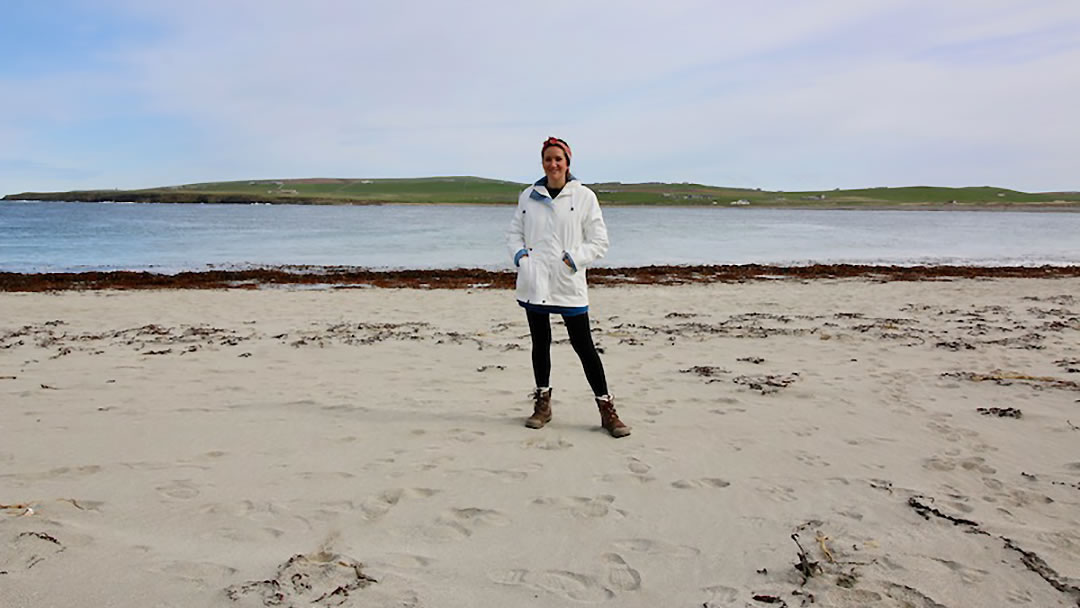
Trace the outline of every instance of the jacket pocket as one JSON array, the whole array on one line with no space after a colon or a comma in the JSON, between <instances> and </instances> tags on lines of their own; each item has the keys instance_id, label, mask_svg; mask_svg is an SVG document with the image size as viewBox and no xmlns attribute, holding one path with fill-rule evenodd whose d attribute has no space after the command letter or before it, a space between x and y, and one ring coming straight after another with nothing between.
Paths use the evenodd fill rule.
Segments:
<instances>
[{"instance_id":1,"label":"jacket pocket","mask_svg":"<svg viewBox=\"0 0 1080 608\"><path fill-rule=\"evenodd\" d=\"M519 261L518 265L516 283L516 295L519 300L527 301L532 298L532 295L535 288L535 274L530 256L523 256Z\"/></svg>"},{"instance_id":2,"label":"jacket pocket","mask_svg":"<svg viewBox=\"0 0 1080 608\"><path fill-rule=\"evenodd\" d=\"M575 272L562 260L560 259L552 264L551 272L552 280L552 297L563 299L574 299L579 296Z\"/></svg>"}]
</instances>

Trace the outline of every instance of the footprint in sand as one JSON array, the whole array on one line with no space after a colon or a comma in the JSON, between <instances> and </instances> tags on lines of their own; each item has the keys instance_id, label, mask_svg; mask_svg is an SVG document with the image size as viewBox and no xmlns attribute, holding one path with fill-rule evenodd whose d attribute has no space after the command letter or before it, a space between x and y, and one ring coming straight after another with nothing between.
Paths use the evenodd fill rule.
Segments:
<instances>
[{"instance_id":1,"label":"footprint in sand","mask_svg":"<svg viewBox=\"0 0 1080 608\"><path fill-rule=\"evenodd\" d=\"M703 605L707 608L719 608L722 606L729 606L736 602L740 595L738 589L724 585L712 585L714 586L705 587L701 590L710 594L710 601Z\"/></svg>"},{"instance_id":2,"label":"footprint in sand","mask_svg":"<svg viewBox=\"0 0 1080 608\"><path fill-rule=\"evenodd\" d=\"M512 520L498 511L472 507L451 509L436 519L435 524L425 530L424 534L430 538L437 540L460 540L472 536L478 529L486 527L504 527L510 524Z\"/></svg>"},{"instance_id":3,"label":"footprint in sand","mask_svg":"<svg viewBox=\"0 0 1080 608\"><path fill-rule=\"evenodd\" d=\"M935 601L917 589L904 585L886 582L887 589L886 594L891 598L904 603L902 605L914 608L942 608L943 605Z\"/></svg>"},{"instance_id":4,"label":"footprint in sand","mask_svg":"<svg viewBox=\"0 0 1080 608\"><path fill-rule=\"evenodd\" d=\"M805 451L798 451L795 456L796 460L807 466L816 467L828 467L832 465L830 463L819 456Z\"/></svg>"},{"instance_id":5,"label":"footprint in sand","mask_svg":"<svg viewBox=\"0 0 1080 608\"><path fill-rule=\"evenodd\" d=\"M576 517L589 519L605 517L613 510L612 504L616 498L612 495L601 495L592 498L586 497L576 497L554 498L548 497L535 499L532 504L543 506L551 506L567 510ZM613 509L618 513L623 514L621 510Z\"/></svg>"},{"instance_id":6,"label":"footprint in sand","mask_svg":"<svg viewBox=\"0 0 1080 608\"><path fill-rule=\"evenodd\" d=\"M250 595L260 599L265 606L288 605L316 605L339 606L348 603L353 604L358 598L351 598L353 594L377 581L362 572L363 564L349 557L324 552L305 555L295 555L279 567L275 577L271 579L253 581L229 586L225 591L228 598L234 602Z\"/></svg>"},{"instance_id":7,"label":"footprint in sand","mask_svg":"<svg viewBox=\"0 0 1080 608\"><path fill-rule=\"evenodd\" d=\"M735 413L745 413L747 410L744 408L740 408L737 407L733 408L718 408L710 409L709 412L714 414L721 415L725 415Z\"/></svg>"},{"instance_id":8,"label":"footprint in sand","mask_svg":"<svg viewBox=\"0 0 1080 608\"><path fill-rule=\"evenodd\" d=\"M596 480L605 483L621 483L628 480L640 483L647 483L655 480L654 476L648 474L651 470L651 466L635 458L631 458L627 466L630 473L608 473L595 477Z\"/></svg>"},{"instance_id":9,"label":"footprint in sand","mask_svg":"<svg viewBox=\"0 0 1080 608\"><path fill-rule=\"evenodd\" d=\"M885 598L879 593L865 589L847 589L840 587L834 587L826 591L820 599L824 605L833 606L856 607L862 608L880 602ZM911 604L903 603L898 605L907 608L916 608ZM919 608L931 608L920 605ZM942 606L934 605L938 608L945 608Z\"/></svg>"},{"instance_id":10,"label":"footprint in sand","mask_svg":"<svg viewBox=\"0 0 1080 608\"><path fill-rule=\"evenodd\" d=\"M40 478L49 479L60 477L68 478L85 476L95 474L101 471L102 467L98 465L87 465L76 467L60 467L49 470L48 472L39 476Z\"/></svg>"},{"instance_id":11,"label":"footprint in sand","mask_svg":"<svg viewBox=\"0 0 1080 608\"><path fill-rule=\"evenodd\" d=\"M641 577L639 572L630 566L620 555L613 553L606 553L602 558L605 564L607 571L605 579L610 588L621 591L635 591L641 588Z\"/></svg>"},{"instance_id":12,"label":"footprint in sand","mask_svg":"<svg viewBox=\"0 0 1080 608\"><path fill-rule=\"evenodd\" d=\"M469 430L460 428L453 428L448 431L447 434L451 440L466 443L471 443L481 438L487 434L482 431Z\"/></svg>"},{"instance_id":13,"label":"footprint in sand","mask_svg":"<svg viewBox=\"0 0 1080 608\"><path fill-rule=\"evenodd\" d=\"M306 471L304 472L296 473L295 476L306 481L315 481L338 482L344 479L350 479L355 477L355 474L347 471Z\"/></svg>"},{"instance_id":14,"label":"footprint in sand","mask_svg":"<svg viewBox=\"0 0 1080 608\"><path fill-rule=\"evenodd\" d=\"M524 586L545 591L564 598L581 602L600 602L615 598L615 593L601 585L594 577L570 571L552 570L537 572L521 569L493 572L488 577L497 584L516 586Z\"/></svg>"},{"instance_id":15,"label":"footprint in sand","mask_svg":"<svg viewBox=\"0 0 1080 608\"><path fill-rule=\"evenodd\" d=\"M435 560L422 556L404 553L391 553L385 555L379 560L371 563L374 564L409 570L420 570L428 568Z\"/></svg>"},{"instance_id":16,"label":"footprint in sand","mask_svg":"<svg viewBox=\"0 0 1080 608\"><path fill-rule=\"evenodd\" d=\"M765 497L776 502L794 502L798 500L795 490L793 488L785 486L767 484L761 487L753 488L758 492L765 494Z\"/></svg>"},{"instance_id":17,"label":"footprint in sand","mask_svg":"<svg viewBox=\"0 0 1080 608\"><path fill-rule=\"evenodd\" d=\"M614 483L621 484L627 482L648 483L655 481L655 477L651 475L630 473L608 473L594 477L595 480L602 483Z\"/></svg>"},{"instance_id":18,"label":"footprint in sand","mask_svg":"<svg viewBox=\"0 0 1080 608\"><path fill-rule=\"evenodd\" d=\"M542 438L535 438L524 441L522 445L525 448L548 450L563 450L573 447L572 443L561 438L554 439Z\"/></svg>"},{"instance_id":19,"label":"footprint in sand","mask_svg":"<svg viewBox=\"0 0 1080 608\"><path fill-rule=\"evenodd\" d=\"M505 482L515 482L525 480L529 474L523 471L507 470L483 469L475 469L471 472L478 476L492 478Z\"/></svg>"},{"instance_id":20,"label":"footprint in sand","mask_svg":"<svg viewBox=\"0 0 1080 608\"><path fill-rule=\"evenodd\" d=\"M467 472L482 477L492 478L506 482L514 482L521 481L527 478L529 474L543 469L543 464L539 463L532 463L527 465L517 467L513 469L494 469L478 468L465 471L452 471L455 472Z\"/></svg>"},{"instance_id":21,"label":"footprint in sand","mask_svg":"<svg viewBox=\"0 0 1080 608\"><path fill-rule=\"evenodd\" d=\"M699 556L701 551L693 547L685 545L678 545L668 542L649 539L638 538L613 542L613 546L620 551L635 552L664 557L681 558L693 558Z\"/></svg>"},{"instance_id":22,"label":"footprint in sand","mask_svg":"<svg viewBox=\"0 0 1080 608\"><path fill-rule=\"evenodd\" d=\"M200 490L189 480L175 480L167 485L159 486L156 489L162 494L168 497L187 500L192 499L200 495Z\"/></svg>"},{"instance_id":23,"label":"footprint in sand","mask_svg":"<svg viewBox=\"0 0 1080 608\"><path fill-rule=\"evenodd\" d=\"M65 552L65 545L55 536L47 532L23 532L17 535L12 543L7 546L11 549L0 554L0 572L10 572L16 570L28 570L57 554Z\"/></svg>"},{"instance_id":24,"label":"footprint in sand","mask_svg":"<svg viewBox=\"0 0 1080 608\"><path fill-rule=\"evenodd\" d=\"M972 457L961 459L946 457L936 456L925 460L923 467L930 470L946 472L955 470L958 467L964 470L987 474L995 474L997 469L985 464L985 459L981 457Z\"/></svg>"},{"instance_id":25,"label":"footprint in sand","mask_svg":"<svg viewBox=\"0 0 1080 608\"><path fill-rule=\"evenodd\" d=\"M367 520L374 520L380 518L403 499L408 498L427 498L437 494L439 490L423 488L394 488L385 491L375 496L366 499L358 505Z\"/></svg>"},{"instance_id":26,"label":"footprint in sand","mask_svg":"<svg viewBox=\"0 0 1080 608\"><path fill-rule=\"evenodd\" d=\"M725 488L731 486L730 482L716 478L701 478L692 480L679 480L672 483L671 486L679 489Z\"/></svg>"},{"instance_id":27,"label":"footprint in sand","mask_svg":"<svg viewBox=\"0 0 1080 608\"><path fill-rule=\"evenodd\" d=\"M204 582L210 579L219 579L234 575L238 571L232 567L205 562L177 561L172 561L149 567L150 571L165 575L172 578L195 582Z\"/></svg>"},{"instance_id":28,"label":"footprint in sand","mask_svg":"<svg viewBox=\"0 0 1080 608\"><path fill-rule=\"evenodd\" d=\"M1062 550L1071 555L1076 559L1080 559L1080 532L1064 530L1060 531L1035 533L1035 538L1050 545Z\"/></svg>"},{"instance_id":29,"label":"footprint in sand","mask_svg":"<svg viewBox=\"0 0 1080 608\"><path fill-rule=\"evenodd\" d=\"M1031 592L1024 590L1018 590L1014 589L1006 592L1005 597L1011 605L1032 603L1036 600Z\"/></svg>"},{"instance_id":30,"label":"footprint in sand","mask_svg":"<svg viewBox=\"0 0 1080 608\"><path fill-rule=\"evenodd\" d=\"M971 584L981 583L987 576L989 572L981 569L969 567L954 561L938 558L930 558L934 561L938 562L957 574L964 583Z\"/></svg>"}]
</instances>

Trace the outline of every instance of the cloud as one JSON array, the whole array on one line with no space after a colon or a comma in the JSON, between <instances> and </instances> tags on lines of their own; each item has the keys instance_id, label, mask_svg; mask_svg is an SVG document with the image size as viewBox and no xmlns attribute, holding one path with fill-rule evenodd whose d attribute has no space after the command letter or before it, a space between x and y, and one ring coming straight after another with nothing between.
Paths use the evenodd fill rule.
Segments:
<instances>
[{"instance_id":1,"label":"cloud","mask_svg":"<svg viewBox=\"0 0 1080 608\"><path fill-rule=\"evenodd\" d=\"M109 47L100 71L46 74L32 81L0 83L23 91L0 105L2 113L44 124L82 125L121 112L135 117L129 148L144 151L127 175L176 177L171 182L235 178L322 175L377 176L472 174L528 181L539 168L535 143L552 133L574 143L576 168L585 178L631 181L657 179L782 188L939 183L949 185L989 183L1032 189L1075 188L1069 146L1080 133L1070 100L1080 95L1080 11L1072 0L1031 3L993 0L941 3L908 0L746 3L685 0L670 3L554 0L539 7L487 0L465 3L209 1L154 3L114 0L105 5L131 23L145 23L156 35ZM142 126L170 121L173 135L160 147L134 145ZM124 158L116 156L102 175L124 175ZM184 149L166 149L182 133Z\"/></svg>"}]
</instances>

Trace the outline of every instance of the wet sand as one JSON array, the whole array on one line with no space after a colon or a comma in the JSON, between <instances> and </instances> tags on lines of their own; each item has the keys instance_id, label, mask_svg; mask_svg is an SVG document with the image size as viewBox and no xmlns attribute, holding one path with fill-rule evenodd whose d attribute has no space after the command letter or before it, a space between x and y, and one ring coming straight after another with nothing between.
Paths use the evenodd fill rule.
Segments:
<instances>
[{"instance_id":1,"label":"wet sand","mask_svg":"<svg viewBox=\"0 0 1080 608\"><path fill-rule=\"evenodd\" d=\"M1076 606L1080 604L1080 277L1076 268L1018 269L816 267L793 269L745 267L592 271L591 318L619 411L634 433L618 441L603 434L580 367L561 327L554 327L554 421L541 431L523 428L531 385L527 325L503 274L466 271L402 273L322 272L312 283L332 286L312 291L297 269L141 279L136 274L0 276L0 606L580 606L828 606L855 607ZM334 289L385 283L409 288Z\"/></svg>"}]
</instances>

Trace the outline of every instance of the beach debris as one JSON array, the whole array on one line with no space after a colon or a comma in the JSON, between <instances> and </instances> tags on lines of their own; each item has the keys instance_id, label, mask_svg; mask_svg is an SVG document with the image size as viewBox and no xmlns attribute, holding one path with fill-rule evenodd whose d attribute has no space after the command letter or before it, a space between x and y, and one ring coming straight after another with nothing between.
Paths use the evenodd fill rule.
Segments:
<instances>
[{"instance_id":1,"label":"beach debris","mask_svg":"<svg viewBox=\"0 0 1080 608\"><path fill-rule=\"evenodd\" d=\"M76 499L70 498L59 498L56 500L63 502L67 502L71 504L80 510L87 510L77 502Z\"/></svg>"},{"instance_id":2,"label":"beach debris","mask_svg":"<svg viewBox=\"0 0 1080 608\"><path fill-rule=\"evenodd\" d=\"M870 479L869 484L872 488L886 491L890 494L894 493L893 492L893 485L891 481L878 479Z\"/></svg>"},{"instance_id":3,"label":"beach debris","mask_svg":"<svg viewBox=\"0 0 1080 608\"><path fill-rule=\"evenodd\" d=\"M1065 373L1080 373L1080 359L1072 358L1067 358L1054 361L1054 364L1063 369Z\"/></svg>"},{"instance_id":4,"label":"beach debris","mask_svg":"<svg viewBox=\"0 0 1080 608\"><path fill-rule=\"evenodd\" d=\"M236 601L249 594L254 594L262 600L264 606L301 605L335 606L343 604L352 593L379 581L363 573L363 564L345 556L325 551L309 554L297 554L280 566L274 578L258 581L252 581L227 587L224 592L229 599Z\"/></svg>"},{"instance_id":5,"label":"beach debris","mask_svg":"<svg viewBox=\"0 0 1080 608\"><path fill-rule=\"evenodd\" d=\"M1051 567L1038 555L1034 552L1026 550L1018 546L1009 538L1001 536L1006 548L1021 554L1021 562L1030 570L1036 573L1057 590L1070 596L1080 607L1080 587L1066 582L1057 571Z\"/></svg>"},{"instance_id":6,"label":"beach debris","mask_svg":"<svg viewBox=\"0 0 1080 608\"><path fill-rule=\"evenodd\" d=\"M992 407L980 407L975 409L981 414L987 416L1008 417L1018 419L1022 417L1022 412L1020 409L1011 407L1004 408Z\"/></svg>"},{"instance_id":7,"label":"beach debris","mask_svg":"<svg viewBox=\"0 0 1080 608\"><path fill-rule=\"evenodd\" d=\"M826 545L826 541L830 540L828 536L824 535L821 531L817 531L815 539L819 542L822 552L826 558L830 563L835 563L836 561Z\"/></svg>"},{"instance_id":8,"label":"beach debris","mask_svg":"<svg viewBox=\"0 0 1080 608\"><path fill-rule=\"evenodd\" d=\"M966 342L956 340L952 341L945 341L936 343L934 347L943 348L953 351L966 350L975 350L976 347Z\"/></svg>"},{"instance_id":9,"label":"beach debris","mask_svg":"<svg viewBox=\"0 0 1080 608\"><path fill-rule=\"evenodd\" d=\"M23 532L16 537L19 538L30 536L38 538L52 543L58 546L63 547L62 543L54 537L46 533L42 532Z\"/></svg>"},{"instance_id":10,"label":"beach debris","mask_svg":"<svg viewBox=\"0 0 1080 608\"><path fill-rule=\"evenodd\" d=\"M1076 297L1069 295L1058 295L1056 296L1041 297L1037 296L1024 296L1020 299L1031 301L1042 302L1048 302L1060 305L1068 305L1076 302Z\"/></svg>"},{"instance_id":11,"label":"beach debris","mask_svg":"<svg viewBox=\"0 0 1080 608\"><path fill-rule=\"evenodd\" d=\"M15 504L0 504L0 510L9 511L21 511L15 515L17 516L26 516L33 515L35 512L30 503L17 503Z\"/></svg>"},{"instance_id":12,"label":"beach debris","mask_svg":"<svg viewBox=\"0 0 1080 608\"><path fill-rule=\"evenodd\" d=\"M0 291L17 292L106 289L220 289L251 288L261 285L319 285L397 288L422 286L441 289L468 289L483 286L493 289L513 289L516 274L512 271L494 271L478 269L376 270L343 266L288 266L239 270L215 269L203 272L185 272L172 275L120 271L68 273L0 273ZM628 268L590 268L590 282L598 285L714 283L719 282L734 283L778 279L826 279L868 277L880 281L930 281L948 278L1047 278L1080 276L1080 271L1074 266L1042 267L914 266L880 266L841 264L816 264L805 266L770 266L754 264L741 265L655 266ZM1061 305L1072 303L1065 295L1043 299Z\"/></svg>"},{"instance_id":13,"label":"beach debris","mask_svg":"<svg viewBox=\"0 0 1080 608\"><path fill-rule=\"evenodd\" d=\"M855 587L858 581L858 576L853 570L850 572L841 573L837 578L836 585L844 588L851 589Z\"/></svg>"},{"instance_id":14,"label":"beach debris","mask_svg":"<svg viewBox=\"0 0 1080 608\"><path fill-rule=\"evenodd\" d=\"M751 356L743 357L737 358L737 361L744 362L755 364L759 364L764 363L765 359L761 357Z\"/></svg>"},{"instance_id":15,"label":"beach debris","mask_svg":"<svg viewBox=\"0 0 1080 608\"><path fill-rule=\"evenodd\" d=\"M968 532L985 536L995 537L1004 542L1004 548L1020 554L1020 560L1023 565L1039 576L1057 590L1067 595L1080 607L1080 587L1063 577L1034 552L1023 549L1007 536L992 534L984 530L978 522L946 514L935 508L929 506L919 500L920 497L933 503L933 498L912 496L908 500L908 504L926 519L930 521L930 515L950 521L955 525L964 525L969 526ZM935 603L928 605L935 606L940 605Z\"/></svg>"},{"instance_id":16,"label":"beach debris","mask_svg":"<svg viewBox=\"0 0 1080 608\"><path fill-rule=\"evenodd\" d=\"M941 376L961 379L975 382L990 381L1003 386L1008 386L1016 382L1039 389L1050 388L1056 388L1080 391L1080 383L1047 376L1037 376L1014 372L999 370L993 370L988 373L981 373L964 371L948 372L943 372Z\"/></svg>"},{"instance_id":17,"label":"beach debris","mask_svg":"<svg viewBox=\"0 0 1080 608\"><path fill-rule=\"evenodd\" d=\"M481 373L491 369L497 370L501 371L506 369L504 365L484 365L479 367L478 367L476 371Z\"/></svg>"},{"instance_id":18,"label":"beach debris","mask_svg":"<svg viewBox=\"0 0 1080 608\"><path fill-rule=\"evenodd\" d=\"M1067 419L1066 421L1069 426L1072 430L1080 430L1080 427L1077 426L1070 422L1072 421Z\"/></svg>"},{"instance_id":19,"label":"beach debris","mask_svg":"<svg viewBox=\"0 0 1080 608\"><path fill-rule=\"evenodd\" d=\"M791 592L791 595L802 598L801 601L801 606L806 606L809 604L815 604L816 599L813 593L796 589Z\"/></svg>"},{"instance_id":20,"label":"beach debris","mask_svg":"<svg viewBox=\"0 0 1080 608\"><path fill-rule=\"evenodd\" d=\"M800 375L797 371L787 375L746 375L734 377L732 381L737 384L744 385L753 390L760 391L762 395L774 393L796 381Z\"/></svg>"},{"instance_id":21,"label":"beach debris","mask_svg":"<svg viewBox=\"0 0 1080 608\"><path fill-rule=\"evenodd\" d=\"M669 319L676 318L691 318L699 316L697 313L685 313L674 311L667 314L663 317Z\"/></svg>"},{"instance_id":22,"label":"beach debris","mask_svg":"<svg viewBox=\"0 0 1080 608\"><path fill-rule=\"evenodd\" d=\"M912 496L908 500L908 504L920 515L925 519L929 521L931 515L950 521L955 525L963 525L978 526L979 524L971 520L953 516L943 513L936 508L930 506L919 500L920 497L933 503L933 498Z\"/></svg>"},{"instance_id":23,"label":"beach debris","mask_svg":"<svg viewBox=\"0 0 1080 608\"><path fill-rule=\"evenodd\" d=\"M16 560L22 561L27 570L46 560L48 556L64 552L66 548L60 540L46 532L28 531L17 535L14 541L16 548L14 556ZM15 565L15 560L5 560L7 566Z\"/></svg>"},{"instance_id":24,"label":"beach debris","mask_svg":"<svg viewBox=\"0 0 1080 608\"><path fill-rule=\"evenodd\" d=\"M248 358L252 356L252 353L248 352L243 352L245 353L241 353L237 356L240 358Z\"/></svg>"},{"instance_id":25,"label":"beach debris","mask_svg":"<svg viewBox=\"0 0 1080 608\"><path fill-rule=\"evenodd\" d=\"M18 377L12 375L10 376L0 376L0 380L16 380L17 378Z\"/></svg>"},{"instance_id":26,"label":"beach debris","mask_svg":"<svg viewBox=\"0 0 1080 608\"><path fill-rule=\"evenodd\" d=\"M147 351L140 354L144 355L163 355L171 353L173 349L166 349L155 351Z\"/></svg>"},{"instance_id":27,"label":"beach debris","mask_svg":"<svg viewBox=\"0 0 1080 608\"><path fill-rule=\"evenodd\" d=\"M759 594L752 595L753 600L758 602L770 604L779 604L781 608L787 608L787 603L782 598L773 595Z\"/></svg>"},{"instance_id":28,"label":"beach debris","mask_svg":"<svg viewBox=\"0 0 1080 608\"><path fill-rule=\"evenodd\" d=\"M799 537L798 533L793 533L790 538L794 541L798 548L797 554L799 562L794 564L794 568L802 575L803 579L801 584L805 585L811 577L824 571L817 561L810 561L807 554L799 542Z\"/></svg>"},{"instance_id":29,"label":"beach debris","mask_svg":"<svg viewBox=\"0 0 1080 608\"><path fill-rule=\"evenodd\" d=\"M41 382L40 386L42 389L51 390L58 390L56 387L42 383Z\"/></svg>"},{"instance_id":30,"label":"beach debris","mask_svg":"<svg viewBox=\"0 0 1080 608\"><path fill-rule=\"evenodd\" d=\"M704 377L713 377L718 375L731 373L730 371L719 367L711 366L703 366L699 365L688 368L679 370L680 373L689 373Z\"/></svg>"}]
</instances>

